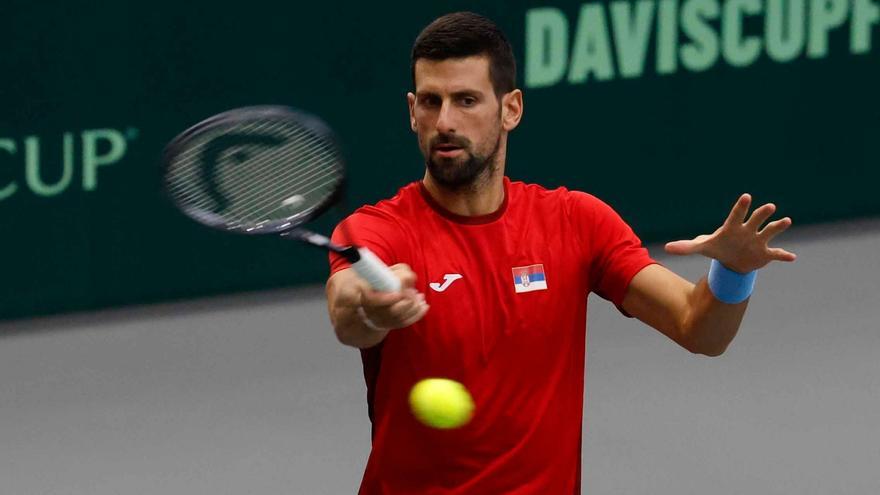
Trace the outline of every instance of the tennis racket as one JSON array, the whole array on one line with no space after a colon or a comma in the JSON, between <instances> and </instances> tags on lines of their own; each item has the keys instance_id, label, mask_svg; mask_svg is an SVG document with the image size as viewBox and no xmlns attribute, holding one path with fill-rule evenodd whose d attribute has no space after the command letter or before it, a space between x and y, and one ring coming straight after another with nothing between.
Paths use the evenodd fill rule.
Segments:
<instances>
[{"instance_id":1,"label":"tennis racket","mask_svg":"<svg viewBox=\"0 0 880 495\"><path fill-rule=\"evenodd\" d=\"M174 203L185 215L203 225L228 232L249 235L277 235L337 253L345 257L356 271L375 291L400 291L400 282L379 258L365 247L335 245L327 237L302 228L303 224L319 216L341 200L344 194L345 178L344 160L336 138L329 126L313 115L284 106L260 106L234 109L209 118L184 131L166 146L163 158L164 187Z\"/></svg>"}]
</instances>

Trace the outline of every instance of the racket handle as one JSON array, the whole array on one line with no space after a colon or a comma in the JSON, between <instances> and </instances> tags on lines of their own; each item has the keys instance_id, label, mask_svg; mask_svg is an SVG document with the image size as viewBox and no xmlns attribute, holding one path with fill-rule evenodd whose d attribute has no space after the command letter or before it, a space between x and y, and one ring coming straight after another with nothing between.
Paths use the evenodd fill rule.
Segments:
<instances>
[{"instance_id":1,"label":"racket handle","mask_svg":"<svg viewBox=\"0 0 880 495\"><path fill-rule=\"evenodd\" d=\"M360 260L352 264L352 266L358 275L365 279L374 290L385 292L395 292L400 290L401 286L400 281L386 265L373 253L365 247L360 247L358 251L360 255Z\"/></svg>"}]
</instances>

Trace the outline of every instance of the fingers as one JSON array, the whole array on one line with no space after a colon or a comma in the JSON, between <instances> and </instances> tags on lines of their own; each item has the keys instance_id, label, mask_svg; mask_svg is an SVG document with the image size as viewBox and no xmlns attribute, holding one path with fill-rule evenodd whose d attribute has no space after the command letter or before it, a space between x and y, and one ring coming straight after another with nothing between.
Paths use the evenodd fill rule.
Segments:
<instances>
[{"instance_id":1,"label":"fingers","mask_svg":"<svg viewBox=\"0 0 880 495\"><path fill-rule=\"evenodd\" d=\"M748 215L752 199L751 194L742 194L735 203L723 225L712 234L699 236L691 240L681 240L668 243L665 247L666 253L678 255L700 254L719 260L730 266L741 266L759 268L774 260L783 261L795 261L796 255L782 249L767 247L768 242L791 226L792 220L788 217L765 224L777 210L775 204L767 203L757 208Z\"/></svg>"},{"instance_id":2,"label":"fingers","mask_svg":"<svg viewBox=\"0 0 880 495\"><path fill-rule=\"evenodd\" d=\"M388 307L388 313L397 318L401 318L413 312L413 309L417 307L419 304L424 303L424 295L419 293L412 289L407 289L404 291L404 297Z\"/></svg>"},{"instance_id":3,"label":"fingers","mask_svg":"<svg viewBox=\"0 0 880 495\"><path fill-rule=\"evenodd\" d=\"M364 284L361 303L366 309L387 308L412 296L417 292L411 288L415 285L416 275L406 263L399 263L389 267L392 272L401 282L401 290L394 292L383 292L377 291Z\"/></svg>"},{"instance_id":4,"label":"fingers","mask_svg":"<svg viewBox=\"0 0 880 495\"><path fill-rule=\"evenodd\" d=\"M396 293L365 293L365 299L362 307L372 322L383 328L392 329L402 328L410 325L421 319L426 313L429 307L425 300L425 296L412 288L406 288ZM384 304L370 304L380 301Z\"/></svg>"},{"instance_id":5,"label":"fingers","mask_svg":"<svg viewBox=\"0 0 880 495\"><path fill-rule=\"evenodd\" d=\"M746 217L751 203L751 197L747 192L738 198L725 221L725 224L740 224L744 223Z\"/></svg>"},{"instance_id":6,"label":"fingers","mask_svg":"<svg viewBox=\"0 0 880 495\"><path fill-rule=\"evenodd\" d=\"M394 275L400 279L402 288L413 287L416 280L416 275L406 263L399 263L389 267Z\"/></svg>"},{"instance_id":7,"label":"fingers","mask_svg":"<svg viewBox=\"0 0 880 495\"><path fill-rule=\"evenodd\" d=\"M423 294L414 289L416 275L407 264L399 263L389 267L392 272L401 282L401 290L394 292L380 292L364 285L361 295L360 305L371 321L382 328L393 329L402 328L410 325L423 318L429 308Z\"/></svg>"},{"instance_id":8,"label":"fingers","mask_svg":"<svg viewBox=\"0 0 880 495\"><path fill-rule=\"evenodd\" d=\"M408 326L413 324L417 322L423 318L427 312L430 307L427 303L423 303L417 307L415 312L410 316L403 321L403 327Z\"/></svg>"},{"instance_id":9,"label":"fingers","mask_svg":"<svg viewBox=\"0 0 880 495\"><path fill-rule=\"evenodd\" d=\"M797 257L795 254L780 248L768 248L767 252L773 260L780 261L791 262L795 261Z\"/></svg>"},{"instance_id":10,"label":"fingers","mask_svg":"<svg viewBox=\"0 0 880 495\"><path fill-rule=\"evenodd\" d=\"M399 298L388 298L383 301L386 319L394 322L396 328L407 326L421 318L427 310L424 294L420 293L413 288L417 277L408 264L401 263L390 266L391 271L401 281L401 291L398 292Z\"/></svg>"},{"instance_id":11,"label":"fingers","mask_svg":"<svg viewBox=\"0 0 880 495\"><path fill-rule=\"evenodd\" d=\"M790 217L785 217L785 218L768 223L758 234L764 242L769 242L776 236L788 229L792 225L792 221Z\"/></svg>"},{"instance_id":12,"label":"fingers","mask_svg":"<svg viewBox=\"0 0 880 495\"><path fill-rule=\"evenodd\" d=\"M760 227L776 210L776 206L772 203L768 203L756 209L746 223L746 227L756 232Z\"/></svg>"},{"instance_id":13,"label":"fingers","mask_svg":"<svg viewBox=\"0 0 880 495\"><path fill-rule=\"evenodd\" d=\"M680 240L676 241L670 242L665 245L665 251L670 254L677 255L686 255L693 254L695 245L694 241L690 240Z\"/></svg>"},{"instance_id":14,"label":"fingers","mask_svg":"<svg viewBox=\"0 0 880 495\"><path fill-rule=\"evenodd\" d=\"M707 241L711 239L711 235L702 234L691 240L682 240L669 242L665 245L665 249L669 254L678 255L688 255L701 252L706 244Z\"/></svg>"},{"instance_id":15,"label":"fingers","mask_svg":"<svg viewBox=\"0 0 880 495\"><path fill-rule=\"evenodd\" d=\"M367 308L372 308L389 307L407 297L405 290L394 292L385 292L377 291L366 286L362 291L361 296L361 305Z\"/></svg>"},{"instance_id":16,"label":"fingers","mask_svg":"<svg viewBox=\"0 0 880 495\"><path fill-rule=\"evenodd\" d=\"M396 304L390 308L390 312L401 327L409 326L422 318L430 306L425 301L424 295L420 293L413 293L416 295Z\"/></svg>"}]
</instances>

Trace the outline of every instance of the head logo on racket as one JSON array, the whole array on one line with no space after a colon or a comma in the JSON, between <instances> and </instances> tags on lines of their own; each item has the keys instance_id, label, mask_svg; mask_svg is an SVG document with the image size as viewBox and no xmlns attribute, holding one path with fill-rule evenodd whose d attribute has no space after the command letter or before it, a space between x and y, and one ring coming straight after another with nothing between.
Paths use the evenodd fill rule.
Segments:
<instances>
[{"instance_id":1,"label":"head logo on racket","mask_svg":"<svg viewBox=\"0 0 880 495\"><path fill-rule=\"evenodd\" d=\"M229 206L230 200L218 190L218 167L222 159L232 159L237 165L249 159L251 155L249 148L256 146L267 148L280 146L287 140L283 137L277 135L232 133L234 134L222 134L212 139L204 145L201 155L201 171L206 193L216 202L218 214L224 212ZM231 150L235 150L231 153L227 153Z\"/></svg>"}]
</instances>

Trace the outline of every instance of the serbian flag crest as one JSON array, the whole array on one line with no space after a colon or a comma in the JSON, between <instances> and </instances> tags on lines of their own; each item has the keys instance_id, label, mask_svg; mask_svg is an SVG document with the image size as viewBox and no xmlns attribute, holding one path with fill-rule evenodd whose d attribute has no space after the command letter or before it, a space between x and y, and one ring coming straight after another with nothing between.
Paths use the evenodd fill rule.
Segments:
<instances>
[{"instance_id":1,"label":"serbian flag crest","mask_svg":"<svg viewBox=\"0 0 880 495\"><path fill-rule=\"evenodd\" d=\"M513 268L514 288L516 293L528 292L547 289L547 284L543 264L535 264L533 265Z\"/></svg>"}]
</instances>

